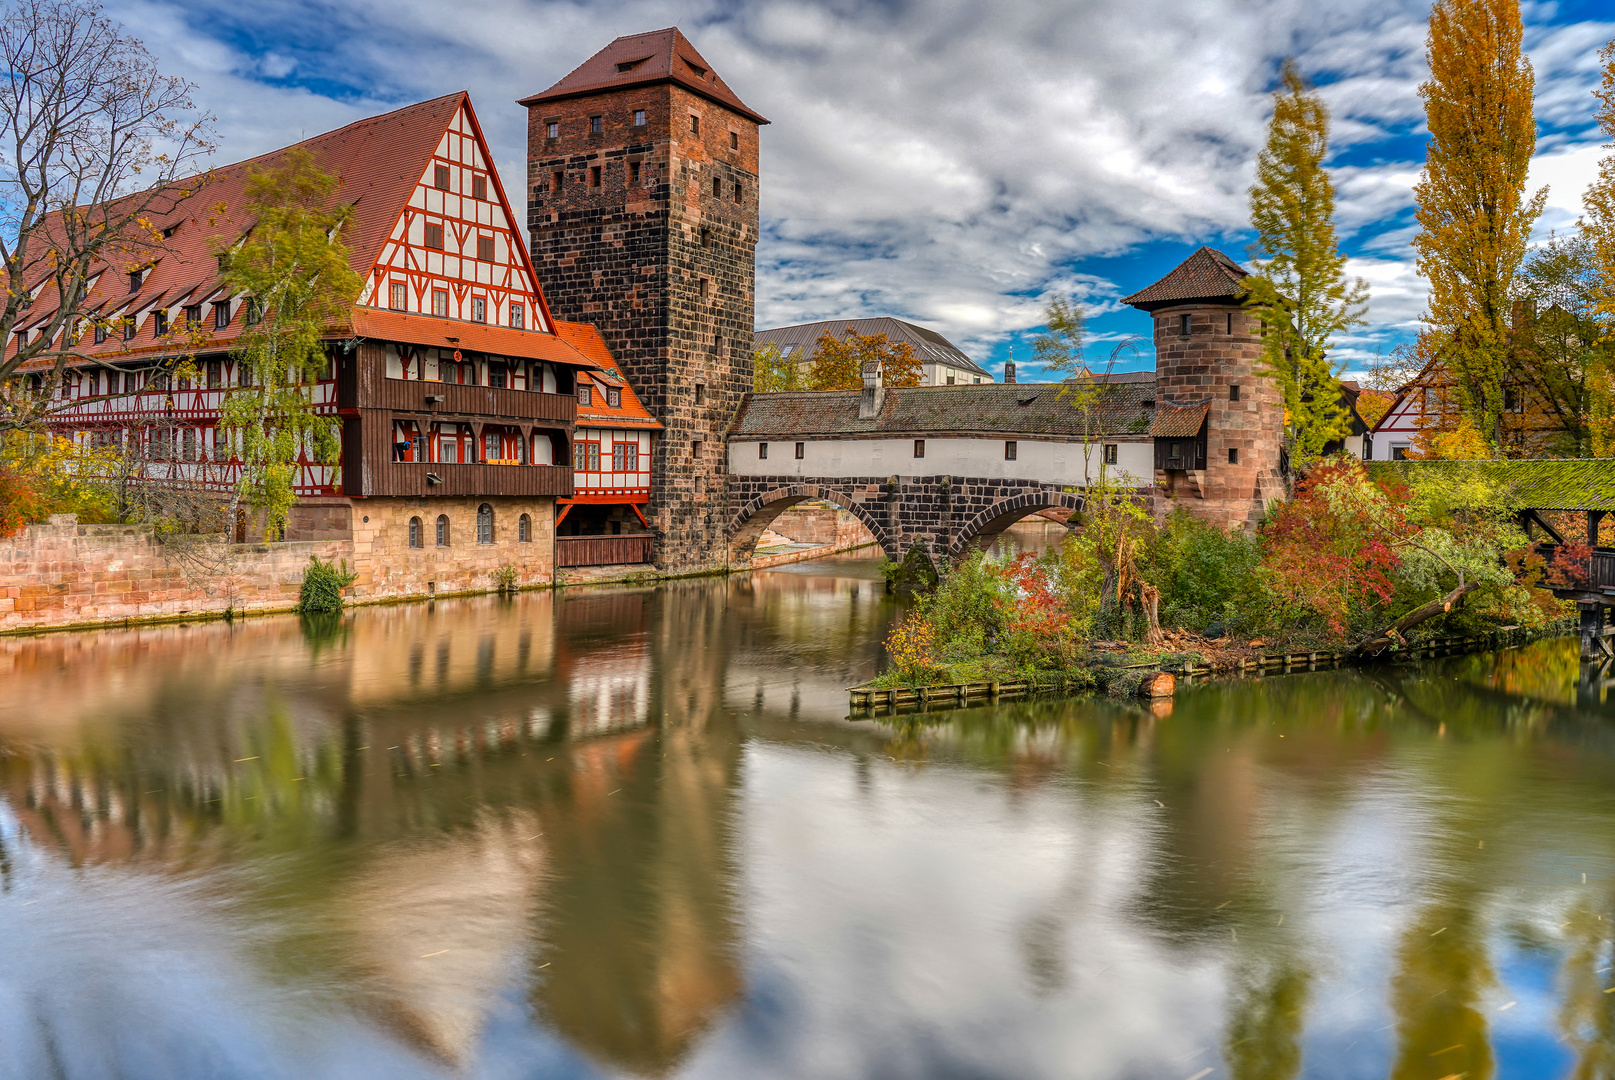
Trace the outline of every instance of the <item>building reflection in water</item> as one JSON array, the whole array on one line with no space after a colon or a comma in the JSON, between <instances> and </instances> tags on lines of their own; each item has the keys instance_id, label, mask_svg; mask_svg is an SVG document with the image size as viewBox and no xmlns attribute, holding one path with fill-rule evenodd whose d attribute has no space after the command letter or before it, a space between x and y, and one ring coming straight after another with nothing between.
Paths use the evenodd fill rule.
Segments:
<instances>
[{"instance_id":1,"label":"building reflection in water","mask_svg":"<svg viewBox=\"0 0 1615 1080\"><path fill-rule=\"evenodd\" d=\"M1191 689L1166 710L1117 701L1044 702L877 724L844 721L845 687L872 674L895 610L867 565L835 578L802 573L369 609L323 625L282 618L0 641L0 907L46 969L84 970L107 939L82 931L89 911L111 910L132 966L173 967L174 933L141 921L161 910L197 957L231 949L258 982L263 1016L308 1040L326 1022L376 1059L321 1072L312 1054L271 1075L478 1075L518 1060L562 1061L573 1073L747 1075L885 1075L1190 1075L1207 1066L1238 1078L1294 1077L1321 1060L1349 1076L1503 1075L1526 1015L1552 1028L1529 1062L1605 1076L1615 1061L1611 883L1615 881L1614 741L1603 717L1580 710L1558 645L1448 662L1441 679L1393 669ZM207 995L173 974L120 991L171 997L181 1015ZM156 1035L228 1053L230 1034L177 1020ZM368 1042L407 1047L414 1074Z\"/></svg>"}]
</instances>

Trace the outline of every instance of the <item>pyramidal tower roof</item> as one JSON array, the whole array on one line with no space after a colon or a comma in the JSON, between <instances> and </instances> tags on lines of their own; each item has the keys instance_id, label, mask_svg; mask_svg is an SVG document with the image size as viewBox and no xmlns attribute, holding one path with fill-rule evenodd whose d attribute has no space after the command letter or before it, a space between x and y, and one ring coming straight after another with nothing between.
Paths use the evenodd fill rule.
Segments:
<instances>
[{"instance_id":1,"label":"pyramidal tower roof","mask_svg":"<svg viewBox=\"0 0 1615 1080\"><path fill-rule=\"evenodd\" d=\"M1147 311L1173 304L1196 300L1215 301L1237 301L1246 293L1243 282L1250 273L1223 252L1203 246L1157 282L1123 299L1123 303Z\"/></svg>"},{"instance_id":2,"label":"pyramidal tower roof","mask_svg":"<svg viewBox=\"0 0 1615 1080\"><path fill-rule=\"evenodd\" d=\"M670 28L617 38L549 88L540 93L517 100L519 105L528 106L606 91L666 83L673 83L736 111L759 124L768 124L768 120L745 105L716 73L679 29Z\"/></svg>"}]
</instances>

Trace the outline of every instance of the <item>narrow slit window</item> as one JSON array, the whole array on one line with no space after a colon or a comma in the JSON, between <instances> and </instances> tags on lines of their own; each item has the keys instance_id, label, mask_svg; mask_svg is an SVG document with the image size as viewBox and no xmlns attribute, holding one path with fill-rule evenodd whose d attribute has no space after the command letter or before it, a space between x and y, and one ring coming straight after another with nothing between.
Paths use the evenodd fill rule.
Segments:
<instances>
[{"instance_id":1,"label":"narrow slit window","mask_svg":"<svg viewBox=\"0 0 1615 1080\"><path fill-rule=\"evenodd\" d=\"M1191 315L1187 314L1180 315L1180 335L1186 337L1191 335Z\"/></svg>"},{"instance_id":2,"label":"narrow slit window","mask_svg":"<svg viewBox=\"0 0 1615 1080\"><path fill-rule=\"evenodd\" d=\"M713 178L712 183L712 194L714 198L721 198L722 190L722 182L720 178Z\"/></svg>"},{"instance_id":3,"label":"narrow slit window","mask_svg":"<svg viewBox=\"0 0 1615 1080\"><path fill-rule=\"evenodd\" d=\"M738 181L734 183L733 194L734 201L737 203L742 203L744 199L744 188L742 183Z\"/></svg>"},{"instance_id":4,"label":"narrow slit window","mask_svg":"<svg viewBox=\"0 0 1615 1080\"><path fill-rule=\"evenodd\" d=\"M1226 317L1227 324L1226 329L1227 335L1232 336L1234 332L1234 316L1232 313L1228 313Z\"/></svg>"},{"instance_id":5,"label":"narrow slit window","mask_svg":"<svg viewBox=\"0 0 1615 1080\"><path fill-rule=\"evenodd\" d=\"M766 442L760 442L758 445L758 456L759 460L766 460L768 457L768 450L769 444Z\"/></svg>"},{"instance_id":6,"label":"narrow slit window","mask_svg":"<svg viewBox=\"0 0 1615 1080\"><path fill-rule=\"evenodd\" d=\"M699 405L704 404L705 390L705 385L697 382L694 386L694 404Z\"/></svg>"},{"instance_id":7,"label":"narrow slit window","mask_svg":"<svg viewBox=\"0 0 1615 1080\"><path fill-rule=\"evenodd\" d=\"M1237 447L1228 447L1228 463L1232 465L1239 465L1239 451Z\"/></svg>"},{"instance_id":8,"label":"narrow slit window","mask_svg":"<svg viewBox=\"0 0 1615 1080\"><path fill-rule=\"evenodd\" d=\"M562 190L564 183L564 171L553 171L551 181L551 191L557 193Z\"/></svg>"},{"instance_id":9,"label":"narrow slit window","mask_svg":"<svg viewBox=\"0 0 1615 1080\"><path fill-rule=\"evenodd\" d=\"M630 186L639 186L641 182L641 166L639 162L635 161L629 163L629 180Z\"/></svg>"},{"instance_id":10,"label":"narrow slit window","mask_svg":"<svg viewBox=\"0 0 1615 1080\"><path fill-rule=\"evenodd\" d=\"M690 114L690 130L692 135L700 135L700 120L698 115Z\"/></svg>"},{"instance_id":11,"label":"narrow slit window","mask_svg":"<svg viewBox=\"0 0 1615 1080\"><path fill-rule=\"evenodd\" d=\"M730 131L730 145L731 149L738 149L739 140L736 132Z\"/></svg>"},{"instance_id":12,"label":"narrow slit window","mask_svg":"<svg viewBox=\"0 0 1615 1080\"><path fill-rule=\"evenodd\" d=\"M590 170L590 186L598 188L601 186L602 170L602 166L593 166Z\"/></svg>"},{"instance_id":13,"label":"narrow slit window","mask_svg":"<svg viewBox=\"0 0 1615 1080\"><path fill-rule=\"evenodd\" d=\"M795 457L797 460L801 460L805 459L805 442L797 442L795 445Z\"/></svg>"},{"instance_id":14,"label":"narrow slit window","mask_svg":"<svg viewBox=\"0 0 1615 1080\"><path fill-rule=\"evenodd\" d=\"M1229 387L1229 401L1236 402L1241 400L1240 393L1240 386L1237 384L1231 384Z\"/></svg>"}]
</instances>

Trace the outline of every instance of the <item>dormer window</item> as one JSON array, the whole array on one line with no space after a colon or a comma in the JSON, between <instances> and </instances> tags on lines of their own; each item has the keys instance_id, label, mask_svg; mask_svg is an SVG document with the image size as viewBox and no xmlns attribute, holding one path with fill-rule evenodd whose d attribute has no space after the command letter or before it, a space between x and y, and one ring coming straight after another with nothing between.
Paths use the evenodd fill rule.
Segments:
<instances>
[{"instance_id":1,"label":"dormer window","mask_svg":"<svg viewBox=\"0 0 1615 1080\"><path fill-rule=\"evenodd\" d=\"M579 406L592 406L592 387L581 383L577 387L576 394Z\"/></svg>"},{"instance_id":2,"label":"dormer window","mask_svg":"<svg viewBox=\"0 0 1615 1080\"><path fill-rule=\"evenodd\" d=\"M155 327L154 332L156 336L161 337L167 334L169 330L169 317L166 310L159 310L154 313Z\"/></svg>"},{"instance_id":3,"label":"dormer window","mask_svg":"<svg viewBox=\"0 0 1615 1080\"><path fill-rule=\"evenodd\" d=\"M229 301L213 302L214 328L220 330L228 328L231 315Z\"/></svg>"},{"instance_id":4,"label":"dormer window","mask_svg":"<svg viewBox=\"0 0 1615 1080\"><path fill-rule=\"evenodd\" d=\"M129 285L128 292L135 293L139 291L143 280L143 271L139 270L135 270L128 273Z\"/></svg>"},{"instance_id":5,"label":"dormer window","mask_svg":"<svg viewBox=\"0 0 1615 1080\"><path fill-rule=\"evenodd\" d=\"M608 388L606 394L608 407L613 408L621 408L621 390L616 388Z\"/></svg>"},{"instance_id":6,"label":"dormer window","mask_svg":"<svg viewBox=\"0 0 1615 1080\"><path fill-rule=\"evenodd\" d=\"M705 78L709 70L686 59L685 58L685 62L692 72L699 78Z\"/></svg>"},{"instance_id":7,"label":"dormer window","mask_svg":"<svg viewBox=\"0 0 1615 1080\"><path fill-rule=\"evenodd\" d=\"M649 57L642 57L634 60L617 63L616 67L617 73L626 73L631 71Z\"/></svg>"},{"instance_id":8,"label":"dormer window","mask_svg":"<svg viewBox=\"0 0 1615 1080\"><path fill-rule=\"evenodd\" d=\"M199 328L202 322L202 308L200 304L187 305L184 309L184 317L188 325Z\"/></svg>"}]
</instances>

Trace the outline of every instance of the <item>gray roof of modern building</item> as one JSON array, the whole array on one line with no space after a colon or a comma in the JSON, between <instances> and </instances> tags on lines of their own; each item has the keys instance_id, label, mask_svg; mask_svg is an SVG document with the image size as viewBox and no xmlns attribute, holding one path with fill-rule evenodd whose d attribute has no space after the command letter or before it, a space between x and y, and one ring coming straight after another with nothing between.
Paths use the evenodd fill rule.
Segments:
<instances>
[{"instance_id":1,"label":"gray roof of modern building","mask_svg":"<svg viewBox=\"0 0 1615 1080\"><path fill-rule=\"evenodd\" d=\"M905 341L912 346L922 363L934 363L972 372L990 380L994 376L936 331L893 317L832 320L755 331L755 347L771 342L777 344L788 358L804 364L816 357L818 340L826 332L839 339L849 328L861 335L885 334L890 341Z\"/></svg>"},{"instance_id":2,"label":"gray roof of modern building","mask_svg":"<svg viewBox=\"0 0 1615 1080\"><path fill-rule=\"evenodd\" d=\"M746 395L729 432L730 438L759 440L845 436L894 436L936 433L1042 436L1067 439L1084 438L1085 420L1062 383L971 384L967 385L887 388L879 415L868 420L858 418L862 391L793 392ZM1117 380L1105 386L1092 412L1091 437L1146 436L1155 404L1154 380Z\"/></svg>"}]
</instances>

